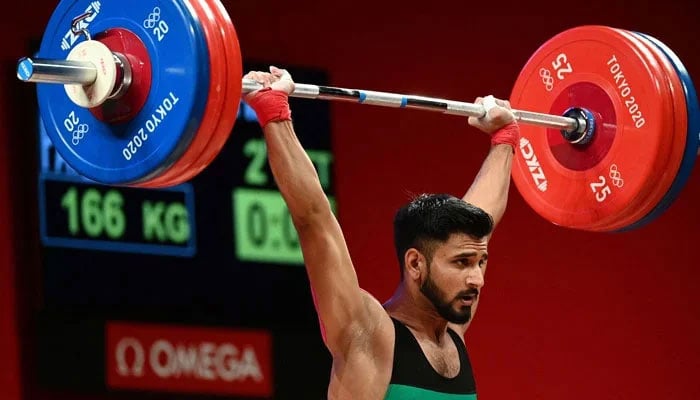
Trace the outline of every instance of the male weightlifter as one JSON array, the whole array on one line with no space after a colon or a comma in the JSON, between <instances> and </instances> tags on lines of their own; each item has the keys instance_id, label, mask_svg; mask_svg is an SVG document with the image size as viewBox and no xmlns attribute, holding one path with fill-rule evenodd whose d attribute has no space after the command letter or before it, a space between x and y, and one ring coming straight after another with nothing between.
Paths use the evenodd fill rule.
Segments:
<instances>
[{"instance_id":1,"label":"male weightlifter","mask_svg":"<svg viewBox=\"0 0 700 400\"><path fill-rule=\"evenodd\" d=\"M467 123L490 135L492 145L473 183L461 199L448 195L421 195L399 209L394 220L395 245L401 272L401 281L392 297L384 305L361 289L339 224L322 189L316 170L296 137L287 96L294 91L294 82L287 71L270 66L270 72L252 71L244 77L262 83L264 88L245 95L244 99L256 112L264 133L271 170L289 210L298 234L323 333L324 343L334 358L328 391L329 399L380 399L463 400L476 398L476 386L463 337L477 308L479 291L483 286L488 254L488 240L505 212L510 182L511 163L520 132L508 102L489 97L475 99L488 111L483 118L470 117Z\"/></svg>"}]
</instances>

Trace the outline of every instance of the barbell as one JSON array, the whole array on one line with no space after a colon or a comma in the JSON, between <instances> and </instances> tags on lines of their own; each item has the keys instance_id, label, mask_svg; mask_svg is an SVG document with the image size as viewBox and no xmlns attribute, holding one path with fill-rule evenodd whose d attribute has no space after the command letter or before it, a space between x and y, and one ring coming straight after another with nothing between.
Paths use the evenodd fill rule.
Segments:
<instances>
[{"instance_id":1,"label":"barbell","mask_svg":"<svg viewBox=\"0 0 700 400\"><path fill-rule=\"evenodd\" d=\"M118 3L95 0L61 0L49 20L36 56L19 59L16 76L22 81L36 83L39 113L51 142L68 164L83 176L101 184L151 188L175 186L194 178L214 160L228 139L236 119L241 94L261 88L258 83L244 79L238 38L230 17L219 0L123 0ZM512 170L513 181L527 203L542 217L557 225L588 231L622 231L641 227L661 215L676 199L690 176L700 145L700 107L692 80L678 56L660 40L645 34L599 25L585 25L562 31L541 45L523 66L509 98L522 133ZM434 111L452 115L482 117L485 112L483 105L438 98L298 83L291 96L312 99L350 101L363 104Z\"/></svg>"}]
</instances>

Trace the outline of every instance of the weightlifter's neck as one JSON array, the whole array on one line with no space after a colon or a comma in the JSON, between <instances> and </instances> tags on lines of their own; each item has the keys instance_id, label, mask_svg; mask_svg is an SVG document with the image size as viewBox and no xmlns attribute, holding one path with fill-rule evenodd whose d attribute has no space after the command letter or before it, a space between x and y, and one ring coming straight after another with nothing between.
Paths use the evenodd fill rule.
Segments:
<instances>
[{"instance_id":1,"label":"weightlifter's neck","mask_svg":"<svg viewBox=\"0 0 700 400\"><path fill-rule=\"evenodd\" d=\"M437 344L442 344L446 337L447 321L439 315L430 301L417 290L413 291L409 289L402 283L397 288L392 297L383 305L390 316L400 321L413 331L414 335L419 338L423 338L431 341Z\"/></svg>"}]
</instances>

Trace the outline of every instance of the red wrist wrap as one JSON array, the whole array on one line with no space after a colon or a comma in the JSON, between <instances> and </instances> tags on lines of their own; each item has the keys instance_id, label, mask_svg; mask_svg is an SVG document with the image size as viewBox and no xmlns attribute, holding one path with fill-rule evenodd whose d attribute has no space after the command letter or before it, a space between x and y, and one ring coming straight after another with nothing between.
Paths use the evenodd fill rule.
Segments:
<instances>
[{"instance_id":1,"label":"red wrist wrap","mask_svg":"<svg viewBox=\"0 0 700 400\"><path fill-rule=\"evenodd\" d=\"M254 96L246 101L255 112L257 116L260 126L264 128L268 123L273 122L291 120L291 111L288 102L288 96L285 92L278 90L273 90L269 87L258 91Z\"/></svg>"},{"instance_id":2,"label":"red wrist wrap","mask_svg":"<svg viewBox=\"0 0 700 400\"><path fill-rule=\"evenodd\" d=\"M515 121L506 125L492 134L491 139L491 145L506 144L510 144L514 151L519 145L520 134L520 130L518 125Z\"/></svg>"}]
</instances>

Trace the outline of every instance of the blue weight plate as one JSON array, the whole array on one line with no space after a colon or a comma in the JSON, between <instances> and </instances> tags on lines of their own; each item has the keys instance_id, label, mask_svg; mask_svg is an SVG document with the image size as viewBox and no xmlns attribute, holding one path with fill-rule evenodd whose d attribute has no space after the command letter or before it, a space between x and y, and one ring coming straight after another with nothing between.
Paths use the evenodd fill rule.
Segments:
<instances>
[{"instance_id":1,"label":"blue weight plate","mask_svg":"<svg viewBox=\"0 0 700 400\"><path fill-rule=\"evenodd\" d=\"M107 184L126 184L157 175L177 160L196 133L205 108L209 84L209 61L207 44L197 15L184 0L124 0L116 1L62 0L54 11L43 36L38 58L65 59L72 48L86 37L71 32L72 19L82 14L91 13L79 24L93 36L108 29L119 28L128 30L140 38L149 54L152 71L152 81L145 105L135 117L126 122L111 124L99 120L87 109L77 106L68 98L61 84L36 84L40 114L50 138L60 155L80 174L95 181Z\"/></svg>"},{"instance_id":2,"label":"blue weight plate","mask_svg":"<svg viewBox=\"0 0 700 400\"><path fill-rule=\"evenodd\" d=\"M692 172L700 144L700 106L695 88L690 75L678 56L666 45L656 38L644 33L633 32L639 37L648 41L661 50L672 63L682 83L686 100L688 119L688 125L686 145L677 175L667 193L652 211L640 220L624 228L624 232L642 227L660 216L669 208L681 192Z\"/></svg>"}]
</instances>

